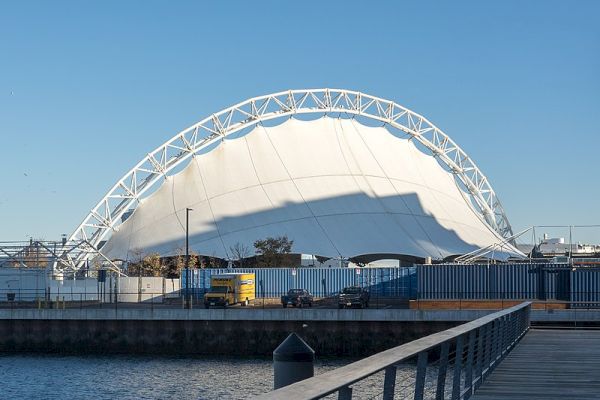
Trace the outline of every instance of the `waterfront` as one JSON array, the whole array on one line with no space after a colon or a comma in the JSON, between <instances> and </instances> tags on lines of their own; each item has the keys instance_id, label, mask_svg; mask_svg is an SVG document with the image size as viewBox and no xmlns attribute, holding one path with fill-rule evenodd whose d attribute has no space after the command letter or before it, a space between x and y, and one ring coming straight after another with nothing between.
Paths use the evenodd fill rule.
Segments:
<instances>
[{"instance_id":1,"label":"waterfront","mask_svg":"<svg viewBox=\"0 0 600 400\"><path fill-rule=\"evenodd\" d=\"M27 354L2 354L0 358L1 398L48 399L78 399L87 397L98 399L241 399L272 390L273 377L272 360L265 358L259 359L209 358L202 359L188 358L114 356L70 356ZM315 369L316 374L344 365L353 360L347 359L318 360Z\"/></svg>"}]
</instances>

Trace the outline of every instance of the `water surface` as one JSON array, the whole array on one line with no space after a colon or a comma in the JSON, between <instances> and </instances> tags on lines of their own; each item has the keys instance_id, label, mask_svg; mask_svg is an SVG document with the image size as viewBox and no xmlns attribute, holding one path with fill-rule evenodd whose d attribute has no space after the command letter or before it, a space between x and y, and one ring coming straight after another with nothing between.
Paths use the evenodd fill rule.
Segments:
<instances>
[{"instance_id":1,"label":"water surface","mask_svg":"<svg viewBox=\"0 0 600 400\"><path fill-rule=\"evenodd\" d=\"M84 398L103 399L243 399L272 390L273 380L272 359L252 359L214 358L204 359L132 356L63 356L30 354L8 355L0 355L0 399L80 399ZM316 374L347 364L353 360L318 360L315 365Z\"/></svg>"}]
</instances>

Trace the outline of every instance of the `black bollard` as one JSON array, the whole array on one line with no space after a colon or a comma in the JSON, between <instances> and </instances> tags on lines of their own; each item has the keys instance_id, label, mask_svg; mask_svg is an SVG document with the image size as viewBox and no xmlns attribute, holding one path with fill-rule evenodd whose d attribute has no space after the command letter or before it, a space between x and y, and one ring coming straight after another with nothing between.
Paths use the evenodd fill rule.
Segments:
<instances>
[{"instance_id":1,"label":"black bollard","mask_svg":"<svg viewBox=\"0 0 600 400\"><path fill-rule=\"evenodd\" d=\"M314 376L314 350L301 338L296 333L292 333L273 351L274 371L274 390Z\"/></svg>"}]
</instances>

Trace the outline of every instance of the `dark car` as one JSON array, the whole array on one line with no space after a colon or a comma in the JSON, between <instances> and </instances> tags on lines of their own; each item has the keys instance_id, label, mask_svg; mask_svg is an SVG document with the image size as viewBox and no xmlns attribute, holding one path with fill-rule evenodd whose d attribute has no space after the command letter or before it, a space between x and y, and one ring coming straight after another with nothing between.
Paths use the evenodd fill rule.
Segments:
<instances>
[{"instance_id":1,"label":"dark car","mask_svg":"<svg viewBox=\"0 0 600 400\"><path fill-rule=\"evenodd\" d=\"M313 296L307 290L303 289L290 289L287 294L281 297L281 301L284 308L290 305L294 307L303 307L305 304L312 308L313 300Z\"/></svg>"},{"instance_id":2,"label":"dark car","mask_svg":"<svg viewBox=\"0 0 600 400\"><path fill-rule=\"evenodd\" d=\"M361 287L355 286L343 288L338 297L338 308L343 309L341 308L352 307L357 306L361 308L368 308L369 304L369 299L370 297L369 292Z\"/></svg>"}]
</instances>

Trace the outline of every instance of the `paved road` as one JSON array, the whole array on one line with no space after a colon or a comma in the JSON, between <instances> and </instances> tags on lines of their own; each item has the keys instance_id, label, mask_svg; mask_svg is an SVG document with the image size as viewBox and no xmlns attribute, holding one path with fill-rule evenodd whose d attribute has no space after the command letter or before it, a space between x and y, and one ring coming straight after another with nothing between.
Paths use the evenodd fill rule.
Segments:
<instances>
[{"instance_id":1,"label":"paved road","mask_svg":"<svg viewBox=\"0 0 600 400\"><path fill-rule=\"evenodd\" d=\"M473 396L472 400L506 400L567 399L571 400L586 399L600 399L600 330L554 330L532 329L503 361L499 365Z\"/></svg>"}]
</instances>

